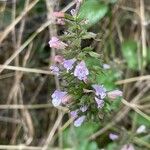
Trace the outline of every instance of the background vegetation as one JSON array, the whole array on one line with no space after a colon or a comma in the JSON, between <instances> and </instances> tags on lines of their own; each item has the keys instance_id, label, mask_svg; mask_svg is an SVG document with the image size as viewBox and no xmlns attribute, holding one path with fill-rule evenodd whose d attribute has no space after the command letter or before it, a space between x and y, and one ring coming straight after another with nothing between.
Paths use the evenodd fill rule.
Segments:
<instances>
[{"instance_id":1,"label":"background vegetation","mask_svg":"<svg viewBox=\"0 0 150 150\"><path fill-rule=\"evenodd\" d=\"M92 150L103 149L109 150L120 149L122 145L132 143L136 150L149 150L150 148L150 65L150 0L87 0L82 4L79 12L81 18L87 18L89 21L88 26L88 30L98 34L98 39L96 42L92 40L87 40L82 44L89 45L93 45L95 49L101 56L103 62L110 65L109 74L102 75L100 79L105 82L107 87L111 89L116 88L122 89L124 96L123 104L120 100L115 102L111 112L103 121L98 124L92 123L87 123L79 128L75 128L72 124L67 112L63 109L57 110L51 104L50 95L54 90L57 82L48 70L55 52L51 50L48 44L50 37L57 35L61 35L67 27L52 24L52 12L61 10L70 13L70 11L75 5L75 1L67 0L0 0L0 149L29 149L33 150L60 149ZM119 139L115 141L109 140L109 133L114 132L119 135ZM146 132L139 134L136 132L140 125L146 125Z\"/></svg>"}]
</instances>

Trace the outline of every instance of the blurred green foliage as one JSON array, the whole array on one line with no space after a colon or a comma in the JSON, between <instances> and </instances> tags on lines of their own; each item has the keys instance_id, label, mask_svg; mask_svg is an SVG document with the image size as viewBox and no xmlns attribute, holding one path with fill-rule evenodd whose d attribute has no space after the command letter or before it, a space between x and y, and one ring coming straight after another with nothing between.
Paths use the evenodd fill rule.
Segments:
<instances>
[{"instance_id":1,"label":"blurred green foliage","mask_svg":"<svg viewBox=\"0 0 150 150\"><path fill-rule=\"evenodd\" d=\"M122 52L127 64L130 69L137 70L138 68L138 56L137 47L137 43L133 40L128 40L122 43Z\"/></svg>"},{"instance_id":2,"label":"blurred green foliage","mask_svg":"<svg viewBox=\"0 0 150 150\"><path fill-rule=\"evenodd\" d=\"M81 7L79 12L78 17L81 19L87 20L87 25L85 26L89 27L96 23L101 19L104 17L108 10L108 5L107 5L104 3L98 0L86 0Z\"/></svg>"},{"instance_id":3,"label":"blurred green foliage","mask_svg":"<svg viewBox=\"0 0 150 150\"><path fill-rule=\"evenodd\" d=\"M64 147L66 148L70 148L70 147L76 150L97 150L98 148L97 144L95 143L97 142L90 142L88 139L88 137L98 129L99 125L98 125L94 123L86 122L88 123L83 124L81 127L77 128L73 126L72 126L64 131L63 136Z\"/></svg>"}]
</instances>

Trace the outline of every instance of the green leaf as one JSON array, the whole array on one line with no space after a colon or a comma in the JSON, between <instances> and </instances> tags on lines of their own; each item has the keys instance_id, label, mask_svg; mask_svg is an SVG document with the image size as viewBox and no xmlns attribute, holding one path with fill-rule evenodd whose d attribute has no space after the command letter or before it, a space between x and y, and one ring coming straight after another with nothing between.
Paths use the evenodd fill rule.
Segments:
<instances>
[{"instance_id":1,"label":"green leaf","mask_svg":"<svg viewBox=\"0 0 150 150\"><path fill-rule=\"evenodd\" d=\"M138 68L138 63L137 48L137 43L136 42L132 40L127 40L129 41L125 41L122 45L122 51L124 58L125 58L129 68L135 70L139 69Z\"/></svg>"},{"instance_id":2,"label":"green leaf","mask_svg":"<svg viewBox=\"0 0 150 150\"><path fill-rule=\"evenodd\" d=\"M93 68L93 66L97 66L100 67L101 65L101 63L99 59L95 58L91 57L93 58L88 58L85 60L86 64L89 68Z\"/></svg>"},{"instance_id":3,"label":"green leaf","mask_svg":"<svg viewBox=\"0 0 150 150\"><path fill-rule=\"evenodd\" d=\"M96 123L86 122L88 123L84 123L82 126L78 127L75 127L73 126L69 128L63 132L63 139L64 147L72 147L78 150L97 150L98 148L96 143L94 142L90 142L88 139L88 137L98 129L99 125L95 124Z\"/></svg>"},{"instance_id":4,"label":"green leaf","mask_svg":"<svg viewBox=\"0 0 150 150\"><path fill-rule=\"evenodd\" d=\"M150 46L147 50L147 54L148 53L147 55L147 60L149 65L150 61Z\"/></svg>"},{"instance_id":5,"label":"green leaf","mask_svg":"<svg viewBox=\"0 0 150 150\"><path fill-rule=\"evenodd\" d=\"M117 0L108 0L110 1L108 2L113 4L117 2Z\"/></svg>"},{"instance_id":6,"label":"green leaf","mask_svg":"<svg viewBox=\"0 0 150 150\"><path fill-rule=\"evenodd\" d=\"M89 39L93 38L93 40L96 36L96 34L92 32L86 32L84 36L82 36L82 39Z\"/></svg>"},{"instance_id":7,"label":"green leaf","mask_svg":"<svg viewBox=\"0 0 150 150\"><path fill-rule=\"evenodd\" d=\"M111 108L113 110L118 110L121 103L121 98L117 98L116 100L112 101Z\"/></svg>"},{"instance_id":8,"label":"green leaf","mask_svg":"<svg viewBox=\"0 0 150 150\"><path fill-rule=\"evenodd\" d=\"M100 58L100 55L98 53L94 52L89 52L89 55L92 57L96 58Z\"/></svg>"},{"instance_id":9,"label":"green leaf","mask_svg":"<svg viewBox=\"0 0 150 150\"><path fill-rule=\"evenodd\" d=\"M96 143L97 142L90 142L86 140L82 142L81 143L77 148L77 150L97 150L98 148L98 147Z\"/></svg>"},{"instance_id":10,"label":"green leaf","mask_svg":"<svg viewBox=\"0 0 150 150\"><path fill-rule=\"evenodd\" d=\"M114 90L112 89L116 88L115 82L117 78L118 80L119 76L117 71L112 69L113 70L103 70L103 74L102 72L101 75L97 75L96 78L97 83L102 84L104 84L107 90Z\"/></svg>"},{"instance_id":11,"label":"green leaf","mask_svg":"<svg viewBox=\"0 0 150 150\"><path fill-rule=\"evenodd\" d=\"M108 143L107 150L113 150L117 149L118 145L115 143L110 143L109 145Z\"/></svg>"},{"instance_id":12,"label":"green leaf","mask_svg":"<svg viewBox=\"0 0 150 150\"><path fill-rule=\"evenodd\" d=\"M98 1L99 0L86 0L81 7L79 12L78 17L80 19L87 20L88 22L87 27L89 27L96 23L104 17L108 10L108 6L107 5L103 3Z\"/></svg>"},{"instance_id":13,"label":"green leaf","mask_svg":"<svg viewBox=\"0 0 150 150\"><path fill-rule=\"evenodd\" d=\"M150 126L150 121L149 121L140 115L138 113L137 116L136 122L140 127L140 125L144 125L149 128Z\"/></svg>"}]
</instances>

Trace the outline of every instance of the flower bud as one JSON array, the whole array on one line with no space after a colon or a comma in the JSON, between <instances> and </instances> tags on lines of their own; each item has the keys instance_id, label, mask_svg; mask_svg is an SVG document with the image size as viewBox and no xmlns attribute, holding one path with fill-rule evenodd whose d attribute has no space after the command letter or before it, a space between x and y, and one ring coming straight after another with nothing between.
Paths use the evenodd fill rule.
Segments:
<instances>
[{"instance_id":1,"label":"flower bud","mask_svg":"<svg viewBox=\"0 0 150 150\"><path fill-rule=\"evenodd\" d=\"M70 103L72 98L70 95L65 95L67 96L63 97L62 101L62 105L63 103L64 105Z\"/></svg>"},{"instance_id":2,"label":"flower bud","mask_svg":"<svg viewBox=\"0 0 150 150\"><path fill-rule=\"evenodd\" d=\"M56 55L54 58L54 62L62 64L64 60L64 58L60 55Z\"/></svg>"},{"instance_id":3,"label":"flower bud","mask_svg":"<svg viewBox=\"0 0 150 150\"><path fill-rule=\"evenodd\" d=\"M113 100L117 98L118 97L122 96L122 91L118 90L113 90L115 91L111 91L107 93L107 96L111 99Z\"/></svg>"},{"instance_id":4,"label":"flower bud","mask_svg":"<svg viewBox=\"0 0 150 150\"><path fill-rule=\"evenodd\" d=\"M65 13L63 12L53 12L53 16L57 17L58 18L64 18L65 17Z\"/></svg>"},{"instance_id":5,"label":"flower bud","mask_svg":"<svg viewBox=\"0 0 150 150\"><path fill-rule=\"evenodd\" d=\"M52 48L61 49L65 49L68 45L65 43L61 41L56 37L52 37L50 41L49 42L49 46Z\"/></svg>"}]
</instances>

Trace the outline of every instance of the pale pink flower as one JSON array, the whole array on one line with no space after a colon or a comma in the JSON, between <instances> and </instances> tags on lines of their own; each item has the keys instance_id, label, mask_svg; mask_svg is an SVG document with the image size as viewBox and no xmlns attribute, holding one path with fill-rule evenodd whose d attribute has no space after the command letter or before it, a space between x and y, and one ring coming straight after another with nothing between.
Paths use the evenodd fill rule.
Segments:
<instances>
[{"instance_id":1,"label":"pale pink flower","mask_svg":"<svg viewBox=\"0 0 150 150\"><path fill-rule=\"evenodd\" d=\"M56 37L52 37L50 41L49 42L49 46L52 48L61 49L65 49L68 45L65 43L61 41Z\"/></svg>"},{"instance_id":2,"label":"pale pink flower","mask_svg":"<svg viewBox=\"0 0 150 150\"><path fill-rule=\"evenodd\" d=\"M65 22L63 18L57 18L56 20L56 24L61 25L65 25Z\"/></svg>"},{"instance_id":3,"label":"pale pink flower","mask_svg":"<svg viewBox=\"0 0 150 150\"><path fill-rule=\"evenodd\" d=\"M122 91L118 90L114 90L114 91L107 92L107 96L111 99L116 99L118 97L122 96Z\"/></svg>"},{"instance_id":4,"label":"pale pink flower","mask_svg":"<svg viewBox=\"0 0 150 150\"><path fill-rule=\"evenodd\" d=\"M56 55L54 58L54 62L62 64L64 60L64 58L60 55Z\"/></svg>"},{"instance_id":5,"label":"pale pink flower","mask_svg":"<svg viewBox=\"0 0 150 150\"><path fill-rule=\"evenodd\" d=\"M71 102L72 97L69 95L65 95L67 96L63 97L62 102L62 104L66 104L70 102Z\"/></svg>"},{"instance_id":6,"label":"pale pink flower","mask_svg":"<svg viewBox=\"0 0 150 150\"><path fill-rule=\"evenodd\" d=\"M65 13L63 12L53 12L53 16L57 17L58 18L64 18L65 17Z\"/></svg>"},{"instance_id":7,"label":"pale pink flower","mask_svg":"<svg viewBox=\"0 0 150 150\"><path fill-rule=\"evenodd\" d=\"M109 137L111 140L117 140L119 137L117 134L111 133L110 132Z\"/></svg>"},{"instance_id":8,"label":"pale pink flower","mask_svg":"<svg viewBox=\"0 0 150 150\"><path fill-rule=\"evenodd\" d=\"M123 150L135 150L133 145L131 144L127 144L125 145L120 149Z\"/></svg>"}]
</instances>

